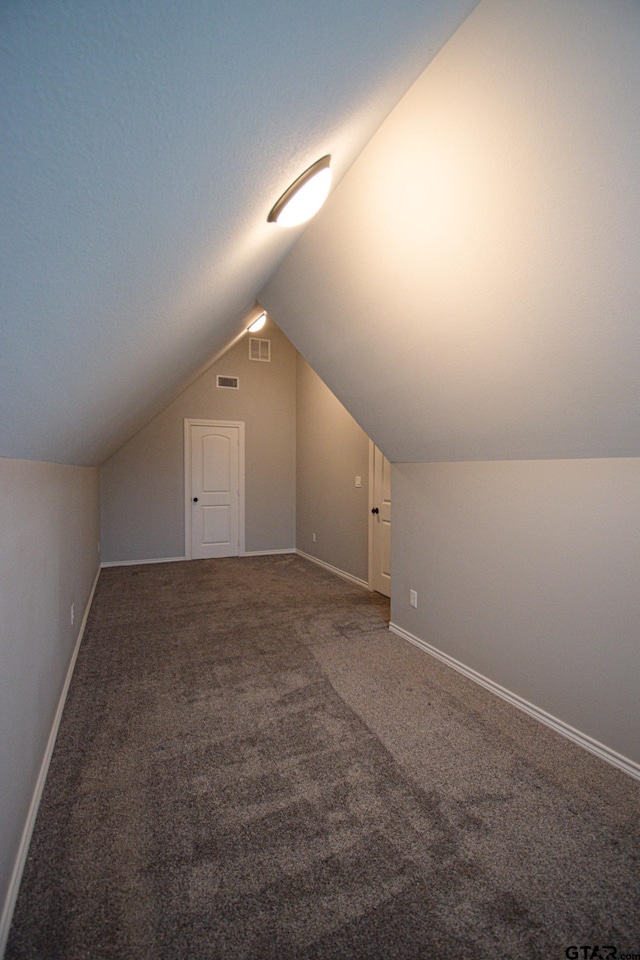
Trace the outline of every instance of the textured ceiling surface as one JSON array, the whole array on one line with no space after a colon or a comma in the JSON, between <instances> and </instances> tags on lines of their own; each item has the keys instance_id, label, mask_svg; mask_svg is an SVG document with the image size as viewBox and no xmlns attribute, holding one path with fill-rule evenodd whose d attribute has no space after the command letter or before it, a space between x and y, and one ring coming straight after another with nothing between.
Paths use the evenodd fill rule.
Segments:
<instances>
[{"instance_id":1,"label":"textured ceiling surface","mask_svg":"<svg viewBox=\"0 0 640 960\"><path fill-rule=\"evenodd\" d=\"M116 0L103 4L83 0L25 1L0 8L0 166L0 456L78 463L100 463L158 409L201 364L239 333L257 294L300 234L265 223L271 204L302 169L323 153L331 152L338 181L405 90L474 7L476 0L330 0L320 4L257 0L190 0Z\"/></svg>"},{"instance_id":2,"label":"textured ceiling surface","mask_svg":"<svg viewBox=\"0 0 640 960\"><path fill-rule=\"evenodd\" d=\"M392 462L637 457L640 452L640 56L640 4L635 0L529 0L482 0L383 123L259 297L283 331Z\"/></svg>"}]
</instances>

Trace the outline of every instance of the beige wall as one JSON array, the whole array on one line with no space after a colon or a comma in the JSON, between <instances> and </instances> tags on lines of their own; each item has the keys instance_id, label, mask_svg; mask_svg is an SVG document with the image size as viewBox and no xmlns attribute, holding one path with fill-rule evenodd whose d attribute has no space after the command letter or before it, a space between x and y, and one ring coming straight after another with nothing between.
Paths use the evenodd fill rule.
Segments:
<instances>
[{"instance_id":1,"label":"beige wall","mask_svg":"<svg viewBox=\"0 0 640 960\"><path fill-rule=\"evenodd\" d=\"M638 489L640 442L640 338L637 331L640 296L640 110L640 5L634 0L482 0L386 120L259 296L288 337L395 466L392 616L412 633L617 752L638 759L637 720L640 539ZM419 610L408 609L408 588L419 591Z\"/></svg>"},{"instance_id":2,"label":"beige wall","mask_svg":"<svg viewBox=\"0 0 640 960\"><path fill-rule=\"evenodd\" d=\"M220 419L245 422L246 466L246 551L289 549L295 548L295 403L296 355L293 347L275 325L270 323L257 336L271 340L271 363L248 360L248 336L241 339L236 345L101 467L102 550L104 562L157 559L184 556L184 418ZM241 388L237 391L216 388L216 374L239 376Z\"/></svg>"},{"instance_id":3,"label":"beige wall","mask_svg":"<svg viewBox=\"0 0 640 960\"><path fill-rule=\"evenodd\" d=\"M98 469L0 458L0 912L6 899L10 879L67 671L98 567L99 504ZM70 622L70 604L75 604L75 625Z\"/></svg>"},{"instance_id":4,"label":"beige wall","mask_svg":"<svg viewBox=\"0 0 640 960\"><path fill-rule=\"evenodd\" d=\"M298 549L366 582L368 578L368 438L355 421L299 354L297 368L297 481L296 504ZM355 476L361 476L362 486L356 489ZM315 544L311 536L314 532L317 538Z\"/></svg>"},{"instance_id":5,"label":"beige wall","mask_svg":"<svg viewBox=\"0 0 640 960\"><path fill-rule=\"evenodd\" d=\"M638 716L640 612L640 459L396 464L393 469L394 509L392 622L542 710L634 762L640 763ZM418 592L418 609L409 607L409 589Z\"/></svg>"}]
</instances>

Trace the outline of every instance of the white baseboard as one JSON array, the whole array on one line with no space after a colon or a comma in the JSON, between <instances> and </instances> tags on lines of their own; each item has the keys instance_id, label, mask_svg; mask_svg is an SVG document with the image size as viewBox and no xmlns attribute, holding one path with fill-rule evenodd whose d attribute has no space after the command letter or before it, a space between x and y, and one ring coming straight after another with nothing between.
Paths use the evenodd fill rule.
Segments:
<instances>
[{"instance_id":1,"label":"white baseboard","mask_svg":"<svg viewBox=\"0 0 640 960\"><path fill-rule=\"evenodd\" d=\"M247 557L268 556L277 555L296 554L296 548L284 548L284 549L253 551L246 551L240 555L242 556Z\"/></svg>"},{"instance_id":2,"label":"white baseboard","mask_svg":"<svg viewBox=\"0 0 640 960\"><path fill-rule=\"evenodd\" d=\"M4 955L12 918L33 831L45 783L69 688L86 625L101 568L98 568L85 609L74 648L67 671L34 790L9 884L6 898L0 919L0 958Z\"/></svg>"},{"instance_id":3,"label":"white baseboard","mask_svg":"<svg viewBox=\"0 0 640 960\"><path fill-rule=\"evenodd\" d=\"M296 549L296 554L303 558L308 560L352 583L365 589L370 590L369 584L365 581L359 578L300 550Z\"/></svg>"},{"instance_id":4,"label":"white baseboard","mask_svg":"<svg viewBox=\"0 0 640 960\"><path fill-rule=\"evenodd\" d=\"M185 556L180 556L178 557L155 558L135 560L113 561L109 561L101 563L101 568L117 567L121 566L151 564L175 562L187 560Z\"/></svg>"},{"instance_id":5,"label":"white baseboard","mask_svg":"<svg viewBox=\"0 0 640 960\"><path fill-rule=\"evenodd\" d=\"M417 646L424 651L467 677L570 740L634 778L640 780L640 764L623 756L529 702L417 637L395 624L391 622L389 626L390 631Z\"/></svg>"}]
</instances>

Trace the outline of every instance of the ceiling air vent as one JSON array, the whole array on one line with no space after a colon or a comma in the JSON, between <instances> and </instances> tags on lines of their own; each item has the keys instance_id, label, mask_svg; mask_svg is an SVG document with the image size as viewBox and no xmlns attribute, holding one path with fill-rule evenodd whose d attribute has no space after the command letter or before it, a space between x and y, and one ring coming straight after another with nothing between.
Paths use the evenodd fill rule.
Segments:
<instances>
[{"instance_id":1,"label":"ceiling air vent","mask_svg":"<svg viewBox=\"0 0 640 960\"><path fill-rule=\"evenodd\" d=\"M270 345L271 341L267 339L249 338L249 360L270 362Z\"/></svg>"},{"instance_id":2,"label":"ceiling air vent","mask_svg":"<svg viewBox=\"0 0 640 960\"><path fill-rule=\"evenodd\" d=\"M216 379L218 388L239 389L239 378L235 376L229 376L217 375Z\"/></svg>"}]
</instances>

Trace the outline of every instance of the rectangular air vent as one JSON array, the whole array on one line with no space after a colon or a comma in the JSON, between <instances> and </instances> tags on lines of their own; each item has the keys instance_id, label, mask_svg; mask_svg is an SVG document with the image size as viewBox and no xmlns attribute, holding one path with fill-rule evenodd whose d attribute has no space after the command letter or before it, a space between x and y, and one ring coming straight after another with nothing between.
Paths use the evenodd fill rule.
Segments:
<instances>
[{"instance_id":1,"label":"rectangular air vent","mask_svg":"<svg viewBox=\"0 0 640 960\"><path fill-rule=\"evenodd\" d=\"M250 360L270 362L270 340L254 338L250 338L249 343L249 356Z\"/></svg>"},{"instance_id":2,"label":"rectangular air vent","mask_svg":"<svg viewBox=\"0 0 640 960\"><path fill-rule=\"evenodd\" d=\"M229 376L217 375L217 387L222 388L239 389L239 378L234 376Z\"/></svg>"}]
</instances>

